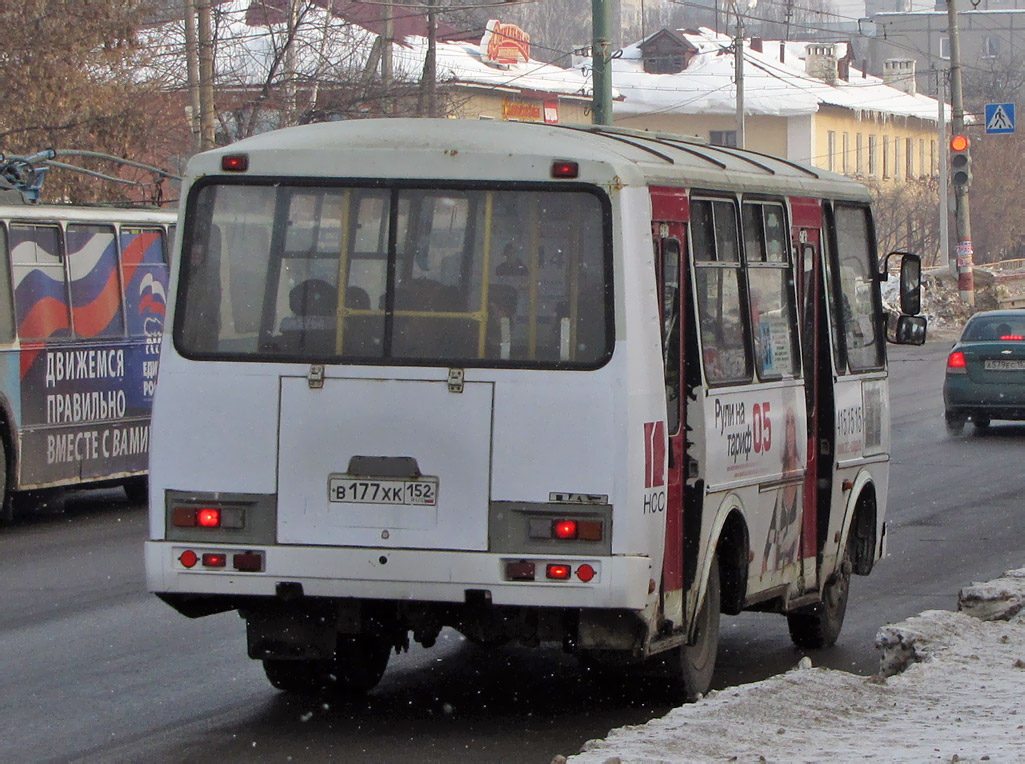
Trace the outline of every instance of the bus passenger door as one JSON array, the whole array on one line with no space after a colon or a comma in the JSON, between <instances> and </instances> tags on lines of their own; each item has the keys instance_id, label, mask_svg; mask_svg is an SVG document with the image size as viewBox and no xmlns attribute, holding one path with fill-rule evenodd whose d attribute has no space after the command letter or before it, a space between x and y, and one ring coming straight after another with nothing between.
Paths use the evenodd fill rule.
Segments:
<instances>
[{"instance_id":1,"label":"bus passenger door","mask_svg":"<svg viewBox=\"0 0 1025 764\"><path fill-rule=\"evenodd\" d=\"M820 536L828 529L828 516L822 516L819 510L828 513L832 468L832 416L833 402L832 369L822 267L822 223L820 203L816 200L802 200L804 204L793 203L794 244L797 255L798 287L807 414L807 463L804 494L802 559L812 561L804 566L806 584L811 588L817 580L817 558L824 541Z\"/></svg>"},{"instance_id":2,"label":"bus passenger door","mask_svg":"<svg viewBox=\"0 0 1025 764\"><path fill-rule=\"evenodd\" d=\"M655 252L656 276L660 301L659 309L667 416L666 433L668 441L665 522L665 537L661 594L663 617L678 627L683 626L684 586L683 472L685 439L684 408L682 395L683 367L682 338L683 246L685 227L682 223L654 223L653 227Z\"/></svg>"}]
</instances>

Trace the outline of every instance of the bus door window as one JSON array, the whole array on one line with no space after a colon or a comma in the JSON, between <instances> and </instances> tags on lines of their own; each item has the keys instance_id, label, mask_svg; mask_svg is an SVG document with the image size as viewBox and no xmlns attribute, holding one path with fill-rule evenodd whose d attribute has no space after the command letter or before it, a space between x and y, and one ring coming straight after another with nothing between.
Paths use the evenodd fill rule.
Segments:
<instances>
[{"instance_id":1,"label":"bus door window","mask_svg":"<svg viewBox=\"0 0 1025 764\"><path fill-rule=\"evenodd\" d=\"M124 316L122 308L122 293L117 260L115 231L113 226L101 225L69 224L66 229L67 256L70 279L70 294L74 333L80 337L122 337L124 333Z\"/></svg>"},{"instance_id":2,"label":"bus door window","mask_svg":"<svg viewBox=\"0 0 1025 764\"><path fill-rule=\"evenodd\" d=\"M792 270L783 207L779 203L745 202L743 206L745 249L756 366L760 379L777 379L798 374L797 334L793 329L796 322Z\"/></svg>"},{"instance_id":3,"label":"bus door window","mask_svg":"<svg viewBox=\"0 0 1025 764\"><path fill-rule=\"evenodd\" d=\"M13 308L14 302L12 298L10 276L10 251L8 247L7 229L0 222L0 305L4 306L0 310L0 343L11 343L15 337Z\"/></svg>"},{"instance_id":4,"label":"bus door window","mask_svg":"<svg viewBox=\"0 0 1025 764\"><path fill-rule=\"evenodd\" d=\"M667 412L668 436L674 436L679 432L681 421L681 307L682 250L680 238L661 238L661 268L659 280L661 287L662 302L660 309L662 320L662 341ZM672 448L669 459L673 460Z\"/></svg>"},{"instance_id":5,"label":"bus door window","mask_svg":"<svg viewBox=\"0 0 1025 764\"><path fill-rule=\"evenodd\" d=\"M61 245L61 232L59 226L22 224L12 223L9 230L18 332L22 340L43 340L60 336L69 337L71 325Z\"/></svg>"},{"instance_id":6,"label":"bus door window","mask_svg":"<svg viewBox=\"0 0 1025 764\"><path fill-rule=\"evenodd\" d=\"M883 347L879 319L882 307L878 304L875 274L874 236L867 207L838 204L835 209L836 247L844 339L848 365L852 372L882 368L883 363Z\"/></svg>"},{"instance_id":7,"label":"bus door window","mask_svg":"<svg viewBox=\"0 0 1025 764\"><path fill-rule=\"evenodd\" d=\"M706 376L710 384L748 381L751 377L751 364L746 337L746 321L741 308L741 268L736 210L732 201L704 199L691 199L691 241L695 270L695 287L702 352Z\"/></svg>"}]
</instances>

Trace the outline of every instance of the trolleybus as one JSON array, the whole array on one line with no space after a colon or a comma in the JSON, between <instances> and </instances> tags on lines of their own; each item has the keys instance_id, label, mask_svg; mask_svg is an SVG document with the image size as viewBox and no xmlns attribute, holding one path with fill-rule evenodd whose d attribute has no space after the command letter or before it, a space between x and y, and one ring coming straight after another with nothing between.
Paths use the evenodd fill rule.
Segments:
<instances>
[{"instance_id":1,"label":"trolleybus","mask_svg":"<svg viewBox=\"0 0 1025 764\"><path fill-rule=\"evenodd\" d=\"M59 486L87 486L112 481L124 484L130 498L142 500L146 495L149 423L165 311L169 250L176 213L147 209L9 203L0 205L0 472L1 519L10 521L22 492ZM21 197L11 193L8 202Z\"/></svg>"},{"instance_id":2,"label":"trolleybus","mask_svg":"<svg viewBox=\"0 0 1025 764\"><path fill-rule=\"evenodd\" d=\"M311 125L265 134L193 158L189 166L180 257L175 257L173 331L165 334L153 420L147 577L149 589L187 617L236 610L245 618L249 657L262 661L271 684L286 690L364 693L378 682L392 653L414 641L430 647L445 626L485 644L556 642L594 665L640 662L658 656L679 696L695 699L711 685L721 615L759 609L785 615L794 642L809 648L831 645L842 627L851 573L868 574L887 548L885 515L890 441L882 280L868 190L850 179L777 158L676 137L608 128L445 120L394 120ZM924 342L925 320L918 316L918 258L901 254L902 310L889 316L889 332L902 343Z\"/></svg>"}]
</instances>

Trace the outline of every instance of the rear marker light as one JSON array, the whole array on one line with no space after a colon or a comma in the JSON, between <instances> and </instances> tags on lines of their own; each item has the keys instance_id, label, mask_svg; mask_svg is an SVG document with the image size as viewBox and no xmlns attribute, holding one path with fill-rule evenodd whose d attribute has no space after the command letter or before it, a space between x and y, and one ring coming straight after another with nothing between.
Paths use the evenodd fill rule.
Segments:
<instances>
[{"instance_id":1,"label":"rear marker light","mask_svg":"<svg viewBox=\"0 0 1025 764\"><path fill-rule=\"evenodd\" d=\"M202 563L204 567L208 567L221 568L226 567L227 561L227 555L223 553L204 553L202 556Z\"/></svg>"},{"instance_id":2,"label":"rear marker light","mask_svg":"<svg viewBox=\"0 0 1025 764\"><path fill-rule=\"evenodd\" d=\"M552 532L554 537L560 539L576 539L578 536L578 523L574 520L558 520L553 523Z\"/></svg>"},{"instance_id":3,"label":"rear marker light","mask_svg":"<svg viewBox=\"0 0 1025 764\"><path fill-rule=\"evenodd\" d=\"M180 555L179 560L184 567L191 568L197 564L199 558L195 552L191 550L186 550Z\"/></svg>"},{"instance_id":4,"label":"rear marker light","mask_svg":"<svg viewBox=\"0 0 1025 764\"><path fill-rule=\"evenodd\" d=\"M568 580L570 577L571 569L569 565L563 564L547 564L546 575L548 579L561 580Z\"/></svg>"},{"instance_id":5,"label":"rear marker light","mask_svg":"<svg viewBox=\"0 0 1025 764\"><path fill-rule=\"evenodd\" d=\"M202 508L196 511L196 522L200 527L209 528L220 527L220 510L215 508Z\"/></svg>"},{"instance_id":6,"label":"rear marker light","mask_svg":"<svg viewBox=\"0 0 1025 764\"><path fill-rule=\"evenodd\" d=\"M553 162L551 169L551 178L573 179L578 177L579 173L579 166L577 162L569 161L557 160Z\"/></svg>"},{"instance_id":7,"label":"rear marker light","mask_svg":"<svg viewBox=\"0 0 1025 764\"><path fill-rule=\"evenodd\" d=\"M237 570L245 572L257 572L262 571L263 567L262 555L255 553L238 553L233 555L233 567Z\"/></svg>"},{"instance_id":8,"label":"rear marker light","mask_svg":"<svg viewBox=\"0 0 1025 764\"><path fill-rule=\"evenodd\" d=\"M590 565L585 563L579 566L576 571L576 574L579 580L586 583L591 581L595 577L596 573L595 569Z\"/></svg>"},{"instance_id":9,"label":"rear marker light","mask_svg":"<svg viewBox=\"0 0 1025 764\"><path fill-rule=\"evenodd\" d=\"M221 165L222 171L229 172L244 172L248 170L249 162L248 154L230 154L222 156Z\"/></svg>"}]
</instances>

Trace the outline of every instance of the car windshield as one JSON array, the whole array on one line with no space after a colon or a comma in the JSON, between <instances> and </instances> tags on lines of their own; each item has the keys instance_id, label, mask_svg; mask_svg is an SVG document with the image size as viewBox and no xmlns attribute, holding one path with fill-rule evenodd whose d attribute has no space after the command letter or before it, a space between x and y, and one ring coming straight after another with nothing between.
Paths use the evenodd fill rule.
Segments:
<instances>
[{"instance_id":1,"label":"car windshield","mask_svg":"<svg viewBox=\"0 0 1025 764\"><path fill-rule=\"evenodd\" d=\"M964 341L1025 340L1025 315L1021 316L993 315L995 316L978 316L967 325L962 337Z\"/></svg>"},{"instance_id":2,"label":"car windshield","mask_svg":"<svg viewBox=\"0 0 1025 764\"><path fill-rule=\"evenodd\" d=\"M607 324L609 290L605 200L595 191L565 188L409 188L210 183L191 198L193 226L189 229L175 339L182 352L193 357L294 361L344 360L357 362L596 367L609 355L611 333Z\"/></svg>"}]
</instances>

